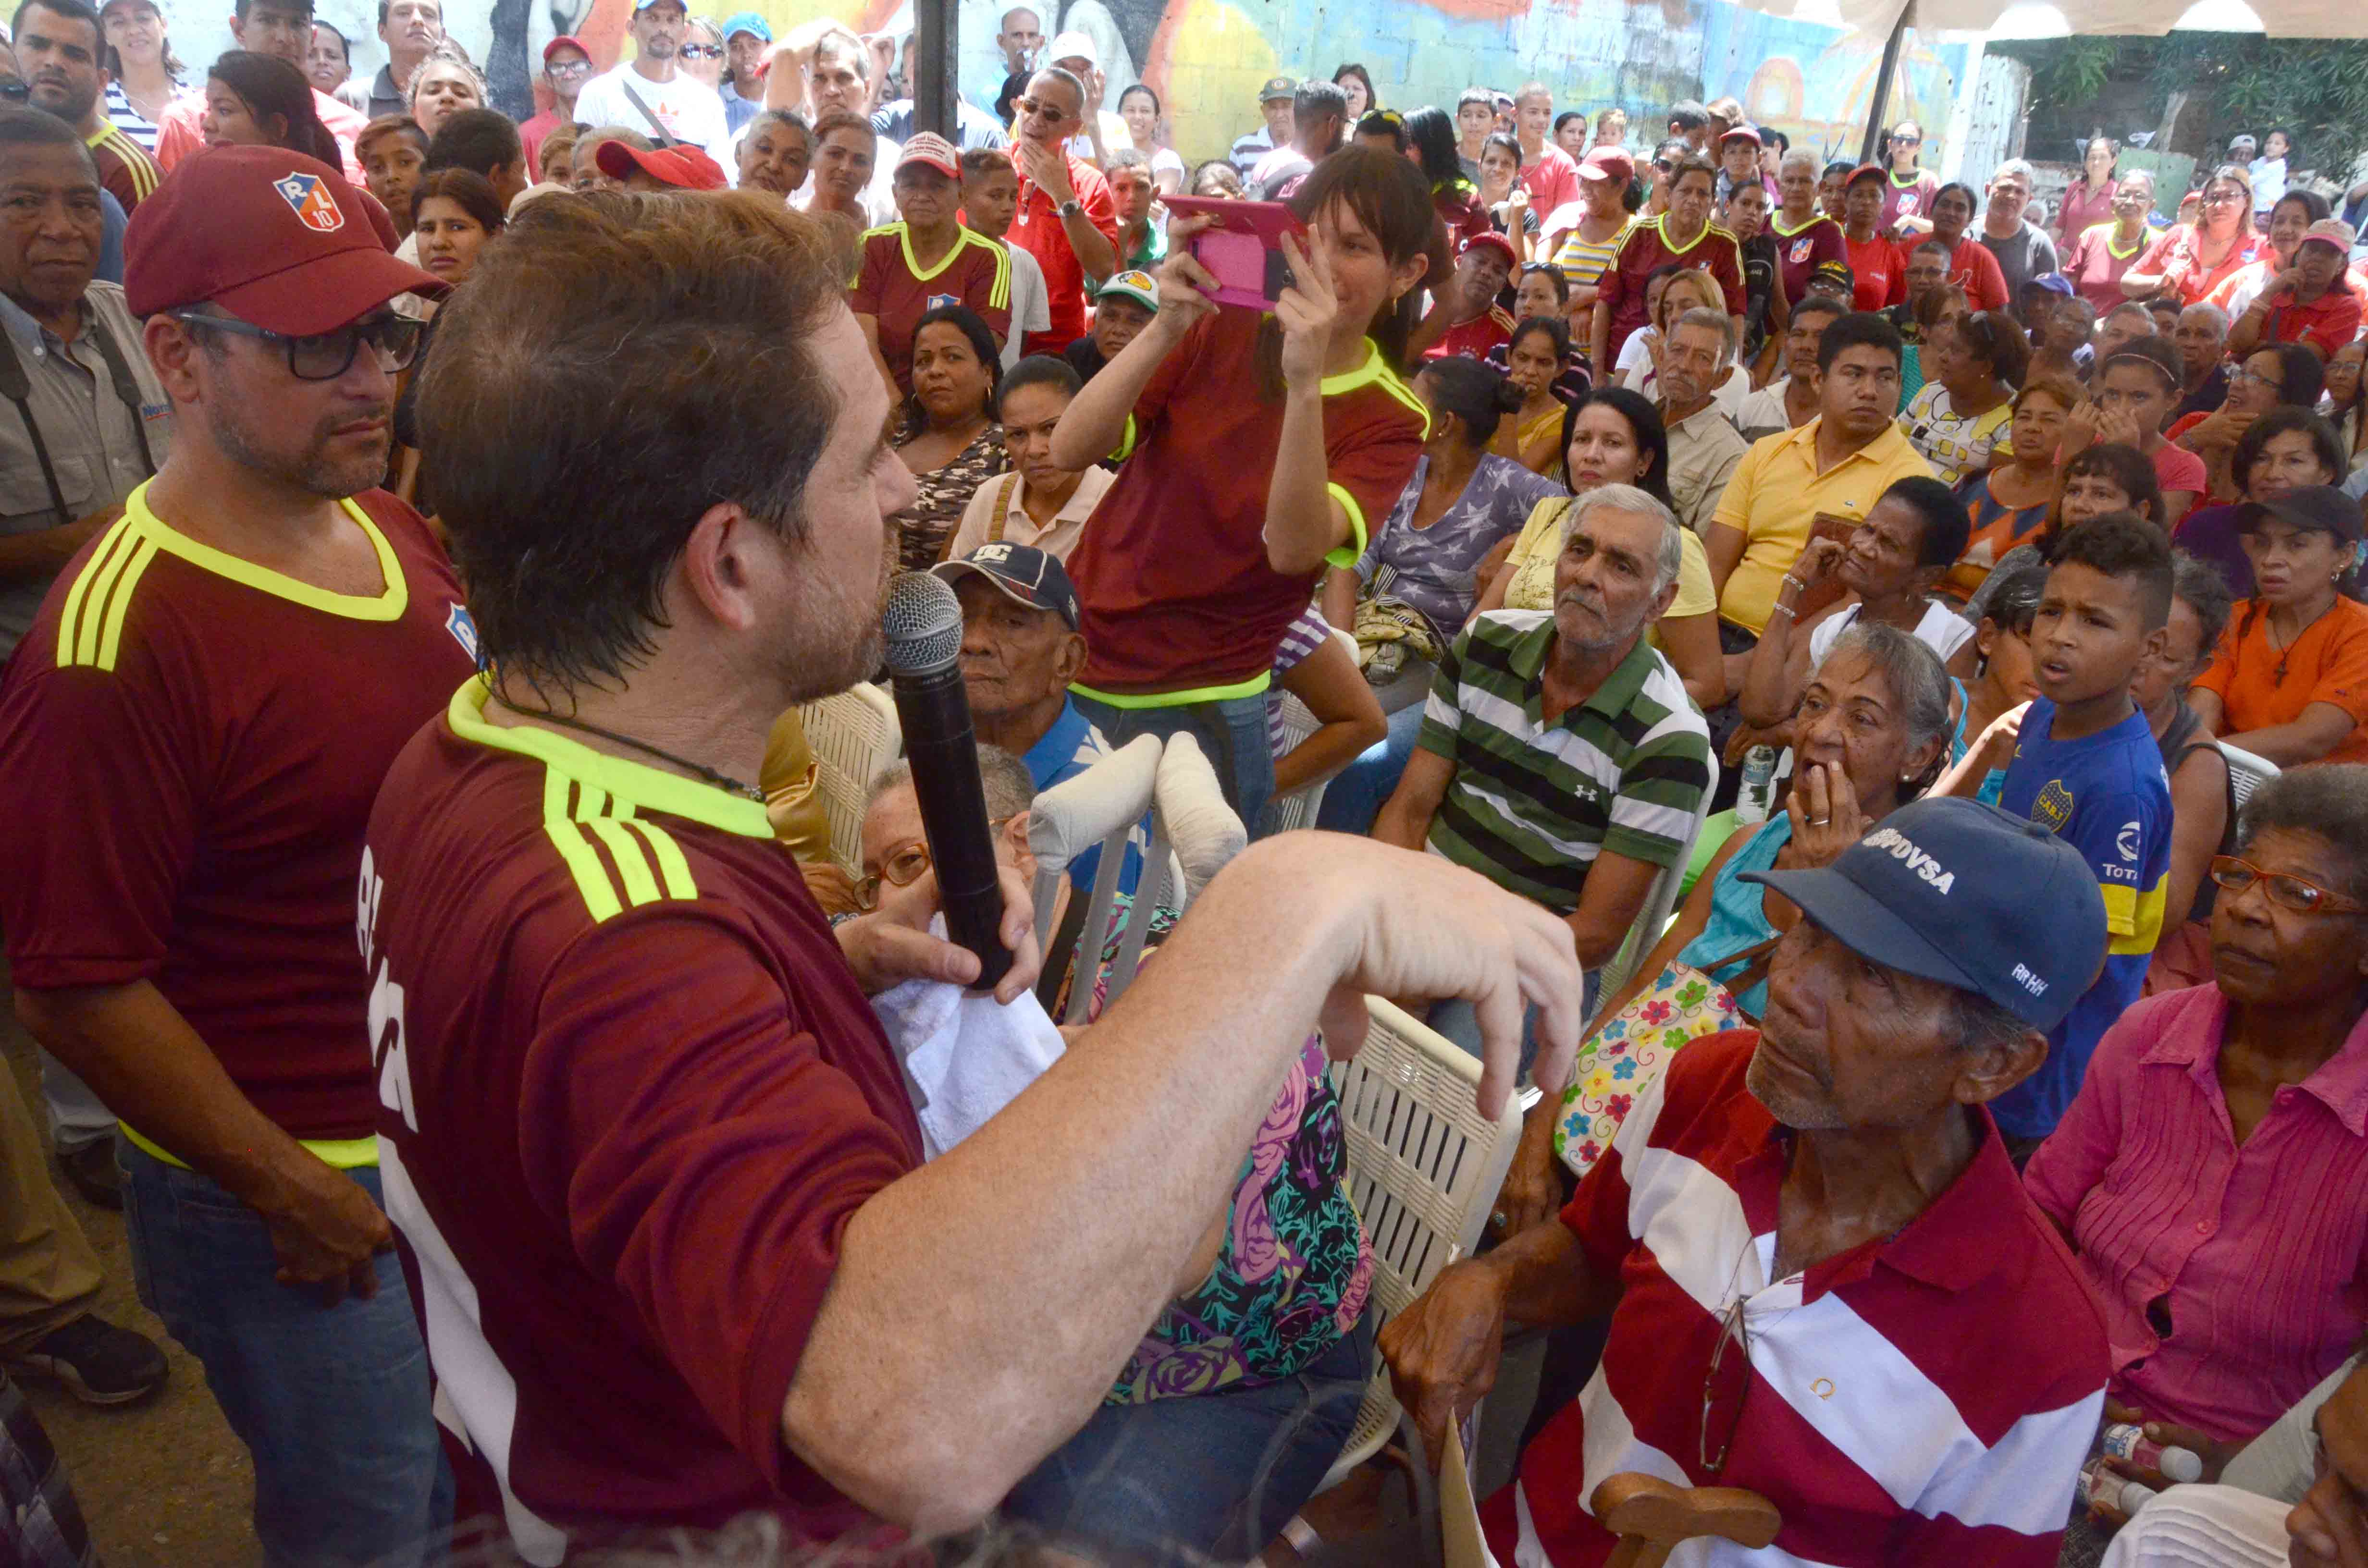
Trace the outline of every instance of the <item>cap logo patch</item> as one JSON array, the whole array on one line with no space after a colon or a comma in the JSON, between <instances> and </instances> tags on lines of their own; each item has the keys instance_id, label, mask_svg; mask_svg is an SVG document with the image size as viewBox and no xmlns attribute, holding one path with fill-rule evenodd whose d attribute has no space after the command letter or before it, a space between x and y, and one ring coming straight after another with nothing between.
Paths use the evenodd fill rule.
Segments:
<instances>
[{"instance_id":1,"label":"cap logo patch","mask_svg":"<svg viewBox=\"0 0 2368 1568\"><path fill-rule=\"evenodd\" d=\"M345 217L320 176L296 171L275 182L273 187L306 227L319 233L333 233L344 227Z\"/></svg>"},{"instance_id":2,"label":"cap logo patch","mask_svg":"<svg viewBox=\"0 0 2368 1568\"><path fill-rule=\"evenodd\" d=\"M1952 890L1953 874L1912 841L1892 828L1883 828L1862 840L1867 846L1883 850L1905 864L1938 892L1945 896Z\"/></svg>"},{"instance_id":3,"label":"cap logo patch","mask_svg":"<svg viewBox=\"0 0 2368 1568\"><path fill-rule=\"evenodd\" d=\"M979 563L1003 563L1008 561L1012 548L1009 544L998 542L982 546L973 551L969 559Z\"/></svg>"}]
</instances>

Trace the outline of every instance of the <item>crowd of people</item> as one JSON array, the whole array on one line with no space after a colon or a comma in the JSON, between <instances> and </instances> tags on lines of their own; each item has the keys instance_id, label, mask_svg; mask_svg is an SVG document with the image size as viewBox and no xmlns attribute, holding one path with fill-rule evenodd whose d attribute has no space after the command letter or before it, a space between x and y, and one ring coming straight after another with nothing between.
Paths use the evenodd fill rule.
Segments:
<instances>
[{"instance_id":1,"label":"crowd of people","mask_svg":"<svg viewBox=\"0 0 2368 1568\"><path fill-rule=\"evenodd\" d=\"M1361 64L1262 85L1256 129L1197 165L1167 143L1157 89L1108 80L1092 37L1006 13L1000 92L921 130L899 40L637 0L623 62L554 38L524 123L501 114L432 0L381 0L376 75L300 0L240 0L231 51L188 73L152 0L22 0L0 62L0 926L55 1149L0 1078L0 1365L101 1405L140 1402L168 1376L157 1346L91 1311L105 1275L55 1182L123 1212L141 1290L255 1459L255 1530L275 1565L429 1562L479 1519L529 1563L756 1513L805 1540L1010 1522L1108 1561L1311 1560L1378 1526L1355 1488L1318 1494L1382 1367L1431 1453L1493 1381L1508 1325L1545 1330L1545 1373L1516 1478L1481 1508L1499 1560L1580 1568L1611 1553L1595 1488L1618 1472L1759 1492L1782 1517L1770 1562L2223 1564L2362 1561L2368 1540L2368 906L2365 278L2284 131L2239 139L2166 225L2153 181L2100 139L2049 221L2027 162L1943 183L1904 121L1872 164L1824 163L1728 99L1591 116L1540 81L1400 111ZM905 983L967 983L979 960L934 934L930 846L908 770L871 782L859 868L839 867L800 705L880 674L879 602L892 569L950 585L1014 961L986 1009L1090 997L979 1124L953 1135L884 1022ZM1535 1087L1483 1247L1383 1325L1328 1063L1360 1041L1373 994L1480 1059L1483 1108ZM1249 846L1185 908L1151 911L1156 957L1105 1006L1110 945L1031 912L1037 798L1190 735ZM84 1562L85 1522L6 1380L0 1539L32 1563ZM1285 207L1267 309L1222 305L1183 193ZM1114 922L1152 881L1130 838Z\"/></svg>"}]
</instances>

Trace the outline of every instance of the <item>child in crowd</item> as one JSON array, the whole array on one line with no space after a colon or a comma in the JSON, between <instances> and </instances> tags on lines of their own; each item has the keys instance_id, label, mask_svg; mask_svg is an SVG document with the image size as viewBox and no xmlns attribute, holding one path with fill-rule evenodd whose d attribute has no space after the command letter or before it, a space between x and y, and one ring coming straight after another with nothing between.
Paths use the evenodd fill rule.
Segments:
<instances>
[{"instance_id":1,"label":"child in crowd","mask_svg":"<svg viewBox=\"0 0 2368 1568\"><path fill-rule=\"evenodd\" d=\"M2009 752L1999 805L2073 843L2087 858L2103 893L2111 938L2102 971L2050 1036L2050 1054L2041 1069L1993 1104L1993 1112L2019 1164L2052 1131L2077 1092L2097 1040L2137 997L2161 926L2172 835L2170 790L2151 725L2132 698L2133 678L2163 654L2175 579L2171 551L2161 529L2133 514L2111 514L2067 529L2055 548L2029 639L2039 698L1998 720L1935 790L1969 795Z\"/></svg>"},{"instance_id":2,"label":"child in crowd","mask_svg":"<svg viewBox=\"0 0 2368 1568\"><path fill-rule=\"evenodd\" d=\"M993 240L1004 241L1018 210L1019 196L1018 176L1008 153L982 147L964 151L960 157L962 219L966 227ZM1002 368L1008 370L1021 358L1026 336L1050 329L1049 290L1039 262L1021 246L1006 244L1009 256L1008 296L1009 329L1001 350Z\"/></svg>"}]
</instances>

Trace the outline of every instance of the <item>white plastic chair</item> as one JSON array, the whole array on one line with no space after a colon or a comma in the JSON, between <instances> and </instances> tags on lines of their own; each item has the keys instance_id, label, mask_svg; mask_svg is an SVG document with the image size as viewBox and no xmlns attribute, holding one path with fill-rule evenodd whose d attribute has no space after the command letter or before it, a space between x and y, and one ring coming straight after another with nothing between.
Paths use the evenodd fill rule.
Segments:
<instances>
[{"instance_id":1,"label":"white plastic chair","mask_svg":"<svg viewBox=\"0 0 2368 1568\"><path fill-rule=\"evenodd\" d=\"M901 726L891 697L878 685L860 683L844 691L799 707L798 712L818 767L818 790L830 827L830 851L833 860L853 880L862 877L861 832L871 781L902 755Z\"/></svg>"},{"instance_id":2,"label":"white plastic chair","mask_svg":"<svg viewBox=\"0 0 2368 1568\"><path fill-rule=\"evenodd\" d=\"M1315 824L1330 775L1288 795L1276 798L1269 806L1273 832L1280 833ZM1296 747L1321 726L1316 718L1296 696L1285 691L1278 693L1283 752ZM1353 634L1334 627L1329 634L1344 644L1353 661L1358 650Z\"/></svg>"},{"instance_id":3,"label":"white plastic chair","mask_svg":"<svg viewBox=\"0 0 2368 1568\"><path fill-rule=\"evenodd\" d=\"M2217 744L2229 767L2231 798L2234 806L2240 810L2260 786L2281 774L2279 766L2249 751L2221 742Z\"/></svg>"},{"instance_id":4,"label":"white plastic chair","mask_svg":"<svg viewBox=\"0 0 2368 1568\"><path fill-rule=\"evenodd\" d=\"M1377 1330L1420 1295L1442 1269L1476 1249L1521 1132L1518 1098L1510 1096L1503 1116L1493 1122L1480 1115L1474 1099L1482 1069L1478 1060L1388 1002L1368 996L1369 1028L1359 1054L1328 1069L1342 1108L1350 1192L1374 1255L1371 1310ZM1401 1419L1386 1367L1377 1365L1349 1440L1318 1491L1328 1490L1383 1448Z\"/></svg>"},{"instance_id":5,"label":"white plastic chair","mask_svg":"<svg viewBox=\"0 0 2368 1568\"><path fill-rule=\"evenodd\" d=\"M1601 967L1597 995L1599 1007L1625 986L1638 966L1662 937L1676 906L1679 888L1683 881L1719 779L1719 760L1714 755L1708 759L1709 778L1675 861L1655 875L1645 904L1628 934L1611 960Z\"/></svg>"}]
</instances>

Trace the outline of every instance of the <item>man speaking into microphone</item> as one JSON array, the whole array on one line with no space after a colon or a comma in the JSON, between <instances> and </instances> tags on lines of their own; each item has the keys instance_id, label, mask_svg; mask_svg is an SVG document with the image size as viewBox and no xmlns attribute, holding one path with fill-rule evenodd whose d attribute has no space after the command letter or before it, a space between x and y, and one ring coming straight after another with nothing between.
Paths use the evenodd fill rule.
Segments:
<instances>
[{"instance_id":1,"label":"man speaking into microphone","mask_svg":"<svg viewBox=\"0 0 2368 1568\"><path fill-rule=\"evenodd\" d=\"M1291 835L1253 846L1211 884L1155 962L1074 1050L962 1144L924 1166L900 1069L864 997L908 976L970 979L976 958L926 935L929 878L834 931L772 840L753 781L775 716L876 668L890 515L912 500L912 481L883 438L889 413L822 227L753 197L609 194L535 205L484 254L421 385L418 418L488 669L415 738L390 772L370 824L359 908L378 1064L386 1204L416 1267L440 1409L469 1448L461 1512L499 1510L528 1562L557 1562L570 1540L768 1509L814 1538L877 1518L928 1533L975 1521L1095 1410L1224 1204L1276 1085L1321 1017L1362 1038L1361 992L1473 997L1486 1026L1492 1096L1509 1088L1525 998L1545 1009L1546 1078L1565 1069L1577 1037L1578 974L1566 926L1444 862L1349 839ZM1006 880L1007 1000L1035 979L1025 892Z\"/></svg>"}]
</instances>

